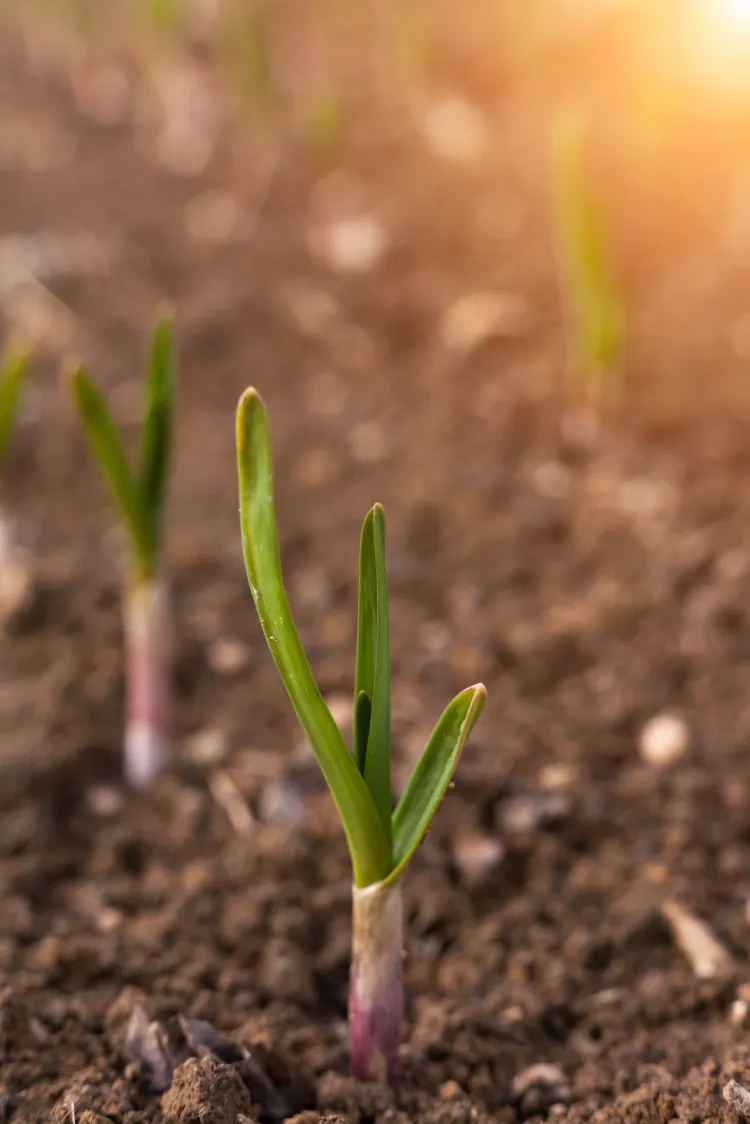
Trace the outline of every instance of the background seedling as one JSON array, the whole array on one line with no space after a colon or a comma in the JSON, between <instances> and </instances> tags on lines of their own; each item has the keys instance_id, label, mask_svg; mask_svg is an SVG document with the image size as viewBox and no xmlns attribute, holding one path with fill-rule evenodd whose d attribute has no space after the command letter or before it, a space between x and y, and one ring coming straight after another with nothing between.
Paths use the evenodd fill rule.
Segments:
<instances>
[{"instance_id":1,"label":"background seedling","mask_svg":"<svg viewBox=\"0 0 750 1124\"><path fill-rule=\"evenodd\" d=\"M265 407L255 389L248 389L240 400L237 415L237 447L243 552L250 587L266 640L293 706L309 740L338 809L350 851L353 869L353 947L350 986L349 1019L352 1070L359 1079L393 1079L403 1010L401 876L429 824L450 782L462 749L487 697L482 684L467 688L452 701L437 724L395 809L392 805L390 775L390 665L384 511L376 504L365 518L360 545L358 631L356 653L353 750L350 754L316 683L295 628L282 579L274 505L270 438Z\"/></svg>"},{"instance_id":2,"label":"background seedling","mask_svg":"<svg viewBox=\"0 0 750 1124\"><path fill-rule=\"evenodd\" d=\"M28 357L27 353L11 351L0 366L0 468L1 468L9 445L18 410L22 390L28 371Z\"/></svg>"},{"instance_id":3,"label":"background seedling","mask_svg":"<svg viewBox=\"0 0 750 1124\"><path fill-rule=\"evenodd\" d=\"M123 444L102 396L84 369L75 368L70 375L72 395L101 475L110 488L130 545L129 569L124 594L124 617L127 702L124 769L127 780L137 787L146 787L165 766L168 756L168 720L170 684L167 593L160 568L165 501L171 454L175 383L175 364L169 321L161 320L154 331L145 377L145 396L141 429L141 449L137 470L131 470Z\"/></svg>"},{"instance_id":4,"label":"background seedling","mask_svg":"<svg viewBox=\"0 0 750 1124\"><path fill-rule=\"evenodd\" d=\"M596 195L586 168L586 128L584 120L575 113L566 112L556 120L553 146L554 166L554 199L559 270L568 319L569 365L571 375L591 404L599 404L615 396L620 388L626 336L626 318L624 304L614 268L608 228L602 206Z\"/></svg>"}]
</instances>

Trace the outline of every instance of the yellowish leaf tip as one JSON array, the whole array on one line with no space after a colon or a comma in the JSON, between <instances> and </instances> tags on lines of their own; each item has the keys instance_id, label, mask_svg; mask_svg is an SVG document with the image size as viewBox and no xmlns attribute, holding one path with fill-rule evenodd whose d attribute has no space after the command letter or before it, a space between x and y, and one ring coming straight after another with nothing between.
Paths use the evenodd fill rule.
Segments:
<instances>
[{"instance_id":1,"label":"yellowish leaf tip","mask_svg":"<svg viewBox=\"0 0 750 1124\"><path fill-rule=\"evenodd\" d=\"M241 395L238 402L236 414L236 434L237 448L239 453L244 452L246 440L246 419L248 411L257 403L262 405L262 401L256 387L248 387Z\"/></svg>"}]
</instances>

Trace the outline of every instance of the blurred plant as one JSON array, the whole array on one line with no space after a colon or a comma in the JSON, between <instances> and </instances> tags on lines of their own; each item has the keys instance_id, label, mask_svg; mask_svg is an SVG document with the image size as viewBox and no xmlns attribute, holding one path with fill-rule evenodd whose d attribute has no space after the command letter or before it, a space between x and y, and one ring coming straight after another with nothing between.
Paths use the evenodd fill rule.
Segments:
<instances>
[{"instance_id":1,"label":"blurred plant","mask_svg":"<svg viewBox=\"0 0 750 1124\"><path fill-rule=\"evenodd\" d=\"M257 2L235 8L231 5L219 25L219 53L253 109L265 116L275 116L279 111L282 99L272 64L272 57L267 12Z\"/></svg>"},{"instance_id":2,"label":"blurred plant","mask_svg":"<svg viewBox=\"0 0 750 1124\"><path fill-rule=\"evenodd\" d=\"M323 89L307 97L298 111L298 127L307 152L315 161L324 164L334 161L341 153L345 142L346 126L344 106L341 98L331 89L327 90Z\"/></svg>"},{"instance_id":3,"label":"blurred plant","mask_svg":"<svg viewBox=\"0 0 750 1124\"><path fill-rule=\"evenodd\" d=\"M484 704L486 693L481 683L464 690L450 704L438 722L394 810L391 791L390 698L390 648L385 553L385 519L382 507L376 504L365 518L360 544L358 625L354 698L353 747L351 755L315 681L296 630L282 579L273 496L272 459L267 416L261 397L251 387L241 397L237 413L237 445L242 541L246 570L262 629L283 683L313 749L338 810L349 847L353 869L353 950L350 982L349 1023L352 1071L359 1079L393 1080L403 1011L401 875L424 834L450 782L464 744Z\"/></svg>"},{"instance_id":4,"label":"blurred plant","mask_svg":"<svg viewBox=\"0 0 750 1124\"><path fill-rule=\"evenodd\" d=\"M29 355L25 352L11 350L0 367L0 468L5 457L18 411L22 389L28 373L29 365Z\"/></svg>"},{"instance_id":5,"label":"blurred plant","mask_svg":"<svg viewBox=\"0 0 750 1124\"><path fill-rule=\"evenodd\" d=\"M603 209L587 173L586 164L586 124L580 116L569 111L560 115L555 123L553 151L554 159L554 202L559 271L568 315L569 352L568 361L573 381L579 382L586 397L595 405L616 396L620 389L627 328L624 302L615 271L608 227Z\"/></svg>"},{"instance_id":6,"label":"blurred plant","mask_svg":"<svg viewBox=\"0 0 750 1124\"><path fill-rule=\"evenodd\" d=\"M145 395L141 429L141 454L137 471L131 470L124 448L105 401L85 370L78 366L70 373L70 386L81 421L102 478L108 483L130 544L129 574L124 594L125 657L127 694L124 769L127 780L136 787L147 787L166 764L168 756L168 716L170 695L168 594L160 570L165 501L171 454L176 375L170 323L163 318L154 330L145 377Z\"/></svg>"}]
</instances>

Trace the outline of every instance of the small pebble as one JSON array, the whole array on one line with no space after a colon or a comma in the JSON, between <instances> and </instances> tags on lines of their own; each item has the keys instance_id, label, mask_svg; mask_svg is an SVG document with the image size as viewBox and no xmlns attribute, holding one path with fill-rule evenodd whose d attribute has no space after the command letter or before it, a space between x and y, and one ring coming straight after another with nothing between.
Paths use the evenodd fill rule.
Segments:
<instances>
[{"instance_id":1,"label":"small pebble","mask_svg":"<svg viewBox=\"0 0 750 1124\"><path fill-rule=\"evenodd\" d=\"M570 1085L563 1071L556 1065L545 1063L537 1063L526 1068L513 1078L511 1089L512 1100L517 1103L522 1118L534 1115L545 1114L553 1104L567 1104L571 1097Z\"/></svg>"},{"instance_id":2,"label":"small pebble","mask_svg":"<svg viewBox=\"0 0 750 1124\"><path fill-rule=\"evenodd\" d=\"M364 214L336 219L312 234L310 238L310 250L331 269L338 273L359 274L371 272L380 262L387 247L387 238L382 224L373 216Z\"/></svg>"},{"instance_id":3,"label":"small pebble","mask_svg":"<svg viewBox=\"0 0 750 1124\"><path fill-rule=\"evenodd\" d=\"M525 301L515 293L477 292L463 296L448 308L443 318L441 333L443 346L454 355L467 355L489 339L514 339L524 334L529 324L529 312Z\"/></svg>"},{"instance_id":4,"label":"small pebble","mask_svg":"<svg viewBox=\"0 0 750 1124\"><path fill-rule=\"evenodd\" d=\"M533 835L540 826L559 820L568 814L570 807L570 799L567 794L561 791L519 793L501 801L496 812L496 820L499 828L504 835L521 837Z\"/></svg>"},{"instance_id":5,"label":"small pebble","mask_svg":"<svg viewBox=\"0 0 750 1124\"><path fill-rule=\"evenodd\" d=\"M458 163L472 162L482 156L487 146L487 129L484 119L477 109L464 98L457 95L448 95L429 106L423 120L423 129L426 143L433 153L443 159Z\"/></svg>"},{"instance_id":6,"label":"small pebble","mask_svg":"<svg viewBox=\"0 0 750 1124\"><path fill-rule=\"evenodd\" d=\"M676 943L689 962L697 979L707 980L731 975L733 965L730 954L717 939L708 925L690 913L675 901L664 901L661 912L671 929Z\"/></svg>"},{"instance_id":7,"label":"small pebble","mask_svg":"<svg viewBox=\"0 0 750 1124\"><path fill-rule=\"evenodd\" d=\"M387 456L389 449L389 440L383 427L379 422L372 420L356 424L350 431L348 435L348 442L352 457L357 463L366 465L379 463Z\"/></svg>"},{"instance_id":8,"label":"small pebble","mask_svg":"<svg viewBox=\"0 0 750 1124\"><path fill-rule=\"evenodd\" d=\"M195 764L202 766L211 766L222 760L226 756L227 748L227 740L224 732L216 728L206 728L196 732L187 740L185 748L187 757Z\"/></svg>"},{"instance_id":9,"label":"small pebble","mask_svg":"<svg viewBox=\"0 0 750 1124\"><path fill-rule=\"evenodd\" d=\"M730 1007L730 1022L736 1026L745 1026L749 1008L747 1001L738 998L734 1000Z\"/></svg>"},{"instance_id":10,"label":"small pebble","mask_svg":"<svg viewBox=\"0 0 750 1124\"><path fill-rule=\"evenodd\" d=\"M506 851L500 839L488 834L476 833L457 838L453 850L454 860L466 884L472 888L479 886L491 871L501 863Z\"/></svg>"},{"instance_id":11,"label":"small pebble","mask_svg":"<svg viewBox=\"0 0 750 1124\"><path fill-rule=\"evenodd\" d=\"M248 645L239 639L230 637L221 637L212 643L208 651L208 662L211 669L217 674L229 676L234 675L246 668L250 661L250 653Z\"/></svg>"},{"instance_id":12,"label":"small pebble","mask_svg":"<svg viewBox=\"0 0 750 1124\"><path fill-rule=\"evenodd\" d=\"M639 740L639 749L641 756L645 762L655 768L664 768L674 764L684 757L690 742L690 730L684 719L676 714L665 712L650 719L642 728Z\"/></svg>"},{"instance_id":13,"label":"small pebble","mask_svg":"<svg viewBox=\"0 0 750 1124\"><path fill-rule=\"evenodd\" d=\"M563 762L553 762L540 769L538 776L538 784L541 789L547 791L560 791L570 788L575 778L575 770L569 765Z\"/></svg>"},{"instance_id":14,"label":"small pebble","mask_svg":"<svg viewBox=\"0 0 750 1124\"><path fill-rule=\"evenodd\" d=\"M119 814L124 804L122 791L114 785L93 785L86 794L86 802L89 808L93 813L101 818L111 818Z\"/></svg>"}]
</instances>

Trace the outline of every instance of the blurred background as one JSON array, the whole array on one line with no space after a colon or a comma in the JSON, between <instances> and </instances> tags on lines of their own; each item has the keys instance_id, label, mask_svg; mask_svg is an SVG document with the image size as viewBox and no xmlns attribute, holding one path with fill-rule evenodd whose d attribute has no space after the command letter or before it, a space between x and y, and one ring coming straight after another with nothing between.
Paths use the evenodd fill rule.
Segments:
<instances>
[{"instance_id":1,"label":"blurred background","mask_svg":"<svg viewBox=\"0 0 750 1124\"><path fill-rule=\"evenodd\" d=\"M525 1004L521 991L535 971L552 1006L650 966L671 972L675 953L662 929L642 922L656 894L681 896L713 918L736 952L747 948L750 617L750 2L746 0L473 0L3 0L0 4L0 345L21 339L33 347L33 367L0 483L7 568L0 595L0 872L14 905L0 949L0 977L77 981L96 1007L100 975L77 953L50 968L37 945L61 916L101 974L102 923L139 986L152 980L145 935L118 927L148 914L163 948L182 915L209 926L193 901L228 879L234 892L271 872L296 909L302 862L310 884L347 883L346 854L329 804L261 639L241 562L232 417L240 391L254 383L267 401L274 442L282 558L297 622L323 692L344 729L351 720L358 533L366 508L379 499L388 513L397 787L451 694L482 678L490 699L417 869L435 892L412 906L413 987L457 1002L500 980L497 932L505 942L502 1004ZM143 356L157 310L173 309L181 373L166 558L176 606L176 772L153 806L125 793L119 783L122 720L121 547L114 518L59 382L64 362L82 358L102 386L129 443L137 442ZM586 124L578 188L570 191L554 152L562 119ZM308 966L300 1003L345 990L346 955L333 952L316 976ZM703 1062L717 1042L711 1017L680 1040L689 1064ZM486 1066L513 1069L510 1054L459 1070L489 1097ZM568 1040L556 1015L534 1038L553 1054ZM240 939L222 914L220 942L244 972ZM201 966L185 945L184 993L204 986ZM482 922L507 905L496 930L461 928L460 917ZM592 1046L617 1064L612 1024ZM179 870L181 900L155 916ZM320 926L348 923L345 896ZM301 851L321 834L333 851ZM612 1076L596 1092L602 1104L617 1085ZM633 954L617 956L637 928ZM280 933L297 932L289 910Z\"/></svg>"}]
</instances>

